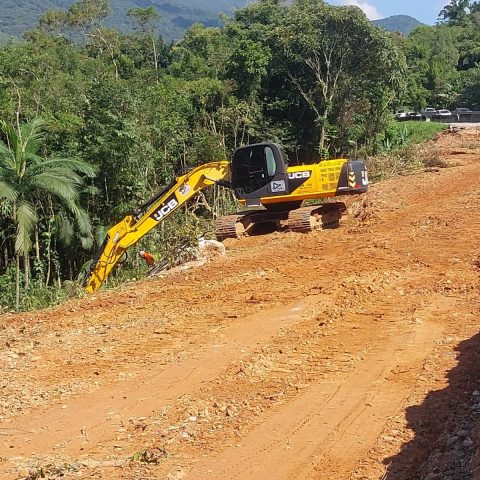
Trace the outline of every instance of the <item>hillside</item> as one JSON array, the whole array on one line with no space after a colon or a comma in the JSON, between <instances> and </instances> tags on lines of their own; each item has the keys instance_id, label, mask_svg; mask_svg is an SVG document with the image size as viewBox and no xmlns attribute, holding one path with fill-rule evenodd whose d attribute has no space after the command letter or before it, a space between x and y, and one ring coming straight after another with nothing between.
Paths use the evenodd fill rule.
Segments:
<instances>
[{"instance_id":1,"label":"hillside","mask_svg":"<svg viewBox=\"0 0 480 480\"><path fill-rule=\"evenodd\" d=\"M406 36L413 30L417 27L424 25L414 18L410 16L406 15L396 15L382 19L372 21L376 25L383 27L385 30L393 32L400 32Z\"/></svg>"},{"instance_id":2,"label":"hillside","mask_svg":"<svg viewBox=\"0 0 480 480\"><path fill-rule=\"evenodd\" d=\"M433 171L424 171L375 184L363 201L349 200L354 216L346 217L340 229L315 231L307 235L291 232L254 236L226 242L227 256L214 258L202 266L178 269L163 277L133 283L37 313L0 316L0 357L2 361L2 394L0 402L0 479L53 478L210 480L365 479L472 479L469 463L476 450L474 431L480 409L479 380L478 279L480 228L477 212L480 207L477 174L480 157L480 131L445 132L424 148L451 167Z\"/></svg>"},{"instance_id":3,"label":"hillside","mask_svg":"<svg viewBox=\"0 0 480 480\"><path fill-rule=\"evenodd\" d=\"M187 27L196 22L201 22L210 26L218 24L218 16L220 12L230 13L236 8L245 4L244 0L196 0L193 7L191 2L184 0L154 0L150 1L140 0L111 0L112 10L108 23L123 31L129 30L130 26L127 13L130 8L146 7L151 4L155 6L162 17L161 31L164 36L169 39L179 38ZM33 27L37 22L40 16L50 9L66 9L74 0L2 0L2 14L0 18L0 31L10 35L20 36L28 29Z\"/></svg>"},{"instance_id":4,"label":"hillside","mask_svg":"<svg viewBox=\"0 0 480 480\"><path fill-rule=\"evenodd\" d=\"M112 12L108 20L108 25L127 32L131 27L127 14L130 8L143 8L153 4L163 19L160 29L162 34L168 39L178 39L188 27L197 21L209 26L219 25L219 16L220 12L229 13L246 4L247 0L198 0L193 3L186 0L111 0ZM66 9L74 0L2 0L3 11L0 20L0 43L5 41L5 34L9 35L20 36L27 30L35 25L40 17L49 9ZM387 18L373 21L374 24L381 26L389 31L397 31L407 35L416 27L423 24L411 16L403 15L396 15Z\"/></svg>"}]
</instances>

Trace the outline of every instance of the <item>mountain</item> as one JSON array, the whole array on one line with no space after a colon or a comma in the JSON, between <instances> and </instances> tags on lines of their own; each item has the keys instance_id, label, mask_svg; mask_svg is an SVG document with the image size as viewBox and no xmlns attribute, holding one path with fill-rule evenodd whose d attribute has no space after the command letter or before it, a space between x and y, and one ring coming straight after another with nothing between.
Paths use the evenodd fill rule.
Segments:
<instances>
[{"instance_id":1,"label":"mountain","mask_svg":"<svg viewBox=\"0 0 480 480\"><path fill-rule=\"evenodd\" d=\"M110 0L112 12L107 21L108 25L122 31L130 31L132 26L127 15L128 10L132 8L146 8L152 5L157 9L162 18L159 29L163 36L169 40L180 38L186 29L195 22L200 22L208 26L215 26L220 24L218 15L222 12L230 15L234 10L247 4L249 0ZM42 15L50 9L67 9L75 0L0 0L2 11L0 18L0 44L11 36L20 37L27 30L35 26ZM397 15L372 22L390 31L398 31L407 36L415 27L422 25L419 21L412 17L405 15Z\"/></svg>"},{"instance_id":2,"label":"mountain","mask_svg":"<svg viewBox=\"0 0 480 480\"><path fill-rule=\"evenodd\" d=\"M399 32L406 36L413 30L417 27L425 25L412 17L407 15L395 15L383 19L375 20L371 23L383 27L385 30L393 32Z\"/></svg>"},{"instance_id":3,"label":"mountain","mask_svg":"<svg viewBox=\"0 0 480 480\"><path fill-rule=\"evenodd\" d=\"M219 24L219 14L223 12L229 14L246 4L246 0L197 0L193 2L189 0L110 0L112 12L108 19L108 25L123 31L128 31L132 28L126 13L132 8L146 8L153 5L161 16L160 31L168 39L175 39L180 38L184 31L195 22L201 22L208 26L214 26ZM39 18L49 9L67 9L75 0L0 0L2 11L0 18L0 32L9 35L20 36L27 30L35 26Z\"/></svg>"}]
</instances>

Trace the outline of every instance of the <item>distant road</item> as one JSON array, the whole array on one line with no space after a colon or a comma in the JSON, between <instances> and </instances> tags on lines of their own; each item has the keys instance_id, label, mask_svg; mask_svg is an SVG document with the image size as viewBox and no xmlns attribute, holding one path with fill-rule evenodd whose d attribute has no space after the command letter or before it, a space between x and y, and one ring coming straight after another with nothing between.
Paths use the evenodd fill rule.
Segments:
<instances>
[{"instance_id":1,"label":"distant road","mask_svg":"<svg viewBox=\"0 0 480 480\"><path fill-rule=\"evenodd\" d=\"M456 127L475 128L480 128L480 122L463 122L457 123L459 122L452 123L448 122L447 124L450 126Z\"/></svg>"}]
</instances>

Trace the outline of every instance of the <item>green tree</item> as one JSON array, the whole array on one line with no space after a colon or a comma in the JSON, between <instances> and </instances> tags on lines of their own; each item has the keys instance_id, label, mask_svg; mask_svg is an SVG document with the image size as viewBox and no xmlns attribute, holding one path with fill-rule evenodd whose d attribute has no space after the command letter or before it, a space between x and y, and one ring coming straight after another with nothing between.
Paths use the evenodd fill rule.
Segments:
<instances>
[{"instance_id":1,"label":"green tree","mask_svg":"<svg viewBox=\"0 0 480 480\"><path fill-rule=\"evenodd\" d=\"M472 68L465 72L462 72L462 90L460 94L459 100L461 105L466 105L475 110L480 110L480 67Z\"/></svg>"},{"instance_id":2,"label":"green tree","mask_svg":"<svg viewBox=\"0 0 480 480\"><path fill-rule=\"evenodd\" d=\"M406 41L405 50L409 67L408 75L409 79L409 88L404 102L418 109L428 105L445 108L453 104L457 95L459 74L458 73L459 58L458 39L458 27L450 27L445 24L433 27L421 27L412 32Z\"/></svg>"},{"instance_id":3,"label":"green tree","mask_svg":"<svg viewBox=\"0 0 480 480\"><path fill-rule=\"evenodd\" d=\"M287 75L309 108L314 114L314 121L319 131L318 140L318 151L323 152L328 133L332 122L332 116L347 99L367 97L370 89L375 88L377 92L371 98L379 95L378 86L389 91L381 94L382 111L394 100L404 65L404 61L398 49L387 34L371 24L362 11L356 7L333 7L320 0L297 0L290 9L278 33L278 40L282 45L288 61Z\"/></svg>"},{"instance_id":4,"label":"green tree","mask_svg":"<svg viewBox=\"0 0 480 480\"><path fill-rule=\"evenodd\" d=\"M149 36L152 46L153 62L155 71L158 71L159 62L158 61L156 33L157 25L161 17L156 10L154 6L151 6L147 8L133 8L128 11L128 16L131 17L135 24L135 29L139 30L143 36Z\"/></svg>"},{"instance_id":5,"label":"green tree","mask_svg":"<svg viewBox=\"0 0 480 480\"><path fill-rule=\"evenodd\" d=\"M86 32L91 32L92 30L96 30L101 27L102 23L111 11L109 0L79 0L72 4L68 10L68 23L71 27L75 27Z\"/></svg>"},{"instance_id":6,"label":"green tree","mask_svg":"<svg viewBox=\"0 0 480 480\"><path fill-rule=\"evenodd\" d=\"M200 24L194 24L185 34L181 41L176 44L172 49L173 56L172 63L169 70L174 76L189 79L196 79L205 77L218 78L225 78L227 58L231 51L231 47L228 43L228 39L220 28L207 28Z\"/></svg>"},{"instance_id":7,"label":"green tree","mask_svg":"<svg viewBox=\"0 0 480 480\"><path fill-rule=\"evenodd\" d=\"M471 4L470 0L451 0L451 2L444 7L440 13L439 16L440 19L454 25L462 24L466 21Z\"/></svg>"},{"instance_id":8,"label":"green tree","mask_svg":"<svg viewBox=\"0 0 480 480\"><path fill-rule=\"evenodd\" d=\"M278 59L279 47L281 46L276 34L279 27L288 10L280 0L262 0L236 12L234 20L226 23L225 33L231 46L231 52L228 62L228 74L230 78L235 79L237 86L237 95L255 105L256 100L260 98L267 83L274 73L275 65Z\"/></svg>"},{"instance_id":9,"label":"green tree","mask_svg":"<svg viewBox=\"0 0 480 480\"><path fill-rule=\"evenodd\" d=\"M28 288L30 271L29 254L33 246L32 238L34 233L38 242L37 223L41 214L42 202L46 197L57 202L75 218L79 229L83 235L91 235L91 228L88 215L79 204L79 190L83 183L83 175L93 177L96 171L95 167L74 158L54 158L41 156L41 149L45 140L43 121L38 119L30 123L22 123L13 128L4 122L0 123L0 129L5 139L0 144L0 197L11 204L11 219L16 229L15 239L16 267L16 307L19 308L20 276L20 257L23 257L26 288Z\"/></svg>"}]
</instances>

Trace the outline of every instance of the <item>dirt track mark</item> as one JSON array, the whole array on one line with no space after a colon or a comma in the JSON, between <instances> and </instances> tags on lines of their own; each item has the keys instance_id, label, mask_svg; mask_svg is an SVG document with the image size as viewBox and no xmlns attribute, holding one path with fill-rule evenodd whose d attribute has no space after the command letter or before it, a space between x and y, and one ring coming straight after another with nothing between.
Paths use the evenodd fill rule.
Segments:
<instances>
[{"instance_id":1,"label":"dirt track mark","mask_svg":"<svg viewBox=\"0 0 480 480\"><path fill-rule=\"evenodd\" d=\"M440 324L427 317L438 317L446 314L454 307L453 302L444 302L443 309L433 312L418 312L425 320L411 324L411 331L402 331L397 327L386 329L384 339L375 338L373 347L365 359L360 362L350 374L340 380L323 381L310 386L306 392L284 406L277 409L265 419L261 426L251 431L241 444L226 450L222 454L201 462L188 477L194 479L277 479L311 479L334 480L347 478L357 463L369 449L378 437L384 426L387 418L396 414L411 390L423 361L431 350L442 329ZM382 325L388 325L388 319L383 319ZM348 464L344 459L348 451Z\"/></svg>"},{"instance_id":2,"label":"dirt track mark","mask_svg":"<svg viewBox=\"0 0 480 480\"><path fill-rule=\"evenodd\" d=\"M194 394L201 384L210 381L218 375L226 365L247 355L254 347L265 343L281 329L288 328L301 321L310 302L323 303L327 306L330 301L327 297L316 296L288 306L265 311L237 321L228 330L224 330L192 356L150 377L127 380L114 389L96 391L68 401L66 405L43 409L31 416L15 422L15 426L4 435L0 447L0 456L6 456L14 445L16 457L27 455L49 445L49 449L55 450L60 453L81 454L90 444L114 440L118 428L128 423L128 418L150 416L174 401L181 395ZM19 436L23 438L25 430L29 432L29 440L27 444L16 441Z\"/></svg>"}]
</instances>

